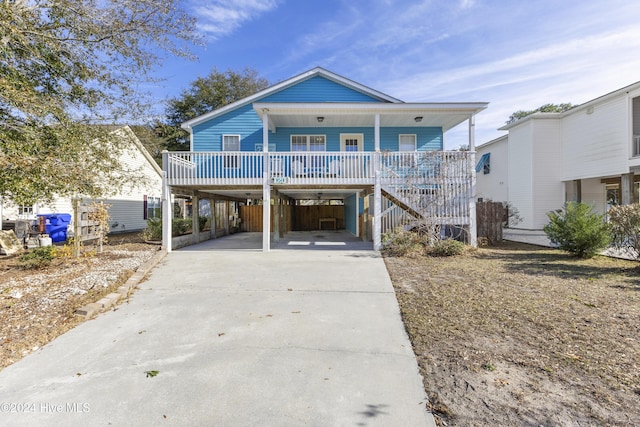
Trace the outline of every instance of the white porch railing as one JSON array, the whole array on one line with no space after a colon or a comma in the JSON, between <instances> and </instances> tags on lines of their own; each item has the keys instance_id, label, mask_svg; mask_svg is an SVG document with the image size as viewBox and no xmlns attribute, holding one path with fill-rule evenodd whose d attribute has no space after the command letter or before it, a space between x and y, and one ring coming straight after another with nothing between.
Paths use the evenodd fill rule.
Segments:
<instances>
[{"instance_id":1,"label":"white porch railing","mask_svg":"<svg viewBox=\"0 0 640 427\"><path fill-rule=\"evenodd\" d=\"M168 152L163 154L163 163L169 185L186 186L209 185L262 185L264 173L264 159L268 157L269 175L273 185L334 184L373 184L374 178L373 158L375 153L367 152L356 153L352 152L275 152L271 153L251 152Z\"/></svg>"},{"instance_id":2,"label":"white porch railing","mask_svg":"<svg viewBox=\"0 0 640 427\"><path fill-rule=\"evenodd\" d=\"M424 191L458 185L469 182L471 175L470 152L431 151L433 152L275 152L267 153L253 152L164 152L163 162L169 185L189 186L206 185L262 185L266 158L268 159L269 173L272 184L277 185L374 184L376 167L380 169L381 184L390 185L397 189L408 188Z\"/></svg>"}]
</instances>

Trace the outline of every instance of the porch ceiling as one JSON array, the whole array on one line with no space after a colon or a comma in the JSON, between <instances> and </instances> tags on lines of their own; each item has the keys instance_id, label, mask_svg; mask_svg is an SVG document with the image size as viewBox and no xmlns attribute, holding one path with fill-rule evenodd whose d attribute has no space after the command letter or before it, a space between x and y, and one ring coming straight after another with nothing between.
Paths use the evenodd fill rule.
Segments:
<instances>
[{"instance_id":1,"label":"porch ceiling","mask_svg":"<svg viewBox=\"0 0 640 427\"><path fill-rule=\"evenodd\" d=\"M254 109L259 116L266 112L272 127L373 127L375 123L375 115L380 113L380 127L442 127L444 132L458 125L487 107L487 103L381 103L253 103ZM417 122L415 117L422 117L421 121ZM323 121L319 122L317 117L322 117Z\"/></svg>"}]
</instances>

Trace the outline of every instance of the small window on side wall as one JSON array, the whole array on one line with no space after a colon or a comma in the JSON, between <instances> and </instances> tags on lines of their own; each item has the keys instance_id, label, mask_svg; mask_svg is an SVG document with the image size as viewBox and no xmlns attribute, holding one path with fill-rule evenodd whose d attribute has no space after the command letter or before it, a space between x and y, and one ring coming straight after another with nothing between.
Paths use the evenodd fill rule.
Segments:
<instances>
[{"instance_id":1,"label":"small window on side wall","mask_svg":"<svg viewBox=\"0 0 640 427\"><path fill-rule=\"evenodd\" d=\"M399 134L399 151L416 151L417 147L416 140L416 134Z\"/></svg>"},{"instance_id":2,"label":"small window on side wall","mask_svg":"<svg viewBox=\"0 0 640 427\"><path fill-rule=\"evenodd\" d=\"M240 151L240 135L223 135L222 140L222 151Z\"/></svg>"},{"instance_id":3,"label":"small window on side wall","mask_svg":"<svg viewBox=\"0 0 640 427\"><path fill-rule=\"evenodd\" d=\"M240 135L222 135L222 152L236 152L240 151ZM238 157L235 155L224 155L224 168L238 168Z\"/></svg>"}]
</instances>

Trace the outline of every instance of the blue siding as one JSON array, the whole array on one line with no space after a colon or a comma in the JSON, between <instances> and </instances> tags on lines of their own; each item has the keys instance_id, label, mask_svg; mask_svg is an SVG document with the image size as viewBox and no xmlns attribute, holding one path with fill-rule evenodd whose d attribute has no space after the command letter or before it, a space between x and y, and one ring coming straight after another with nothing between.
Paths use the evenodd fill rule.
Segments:
<instances>
[{"instance_id":1,"label":"blue siding","mask_svg":"<svg viewBox=\"0 0 640 427\"><path fill-rule=\"evenodd\" d=\"M193 150L198 151L221 151L222 134L239 134L241 138L241 151L255 151L255 146L262 143L262 121L249 104L195 126L193 130ZM260 102L382 102L370 96L346 87L320 76L316 76L261 99ZM276 144L276 151L290 151L290 135L295 134L325 134L327 142L327 151L340 151L340 133L362 133L364 137L364 151L374 151L374 127L362 128L323 128L279 128L275 134L270 133L268 142ZM443 133L441 128L405 127L401 128L381 128L381 150L398 151L398 135L405 133L417 135L418 150L441 150L443 146Z\"/></svg>"},{"instance_id":2,"label":"blue siding","mask_svg":"<svg viewBox=\"0 0 640 427\"><path fill-rule=\"evenodd\" d=\"M346 87L320 76L316 76L261 99L259 102L381 102L381 101L368 95Z\"/></svg>"},{"instance_id":3,"label":"blue siding","mask_svg":"<svg viewBox=\"0 0 640 427\"><path fill-rule=\"evenodd\" d=\"M358 208L358 198L356 194L355 194L344 199L344 213L345 217L344 220L345 225L345 229L355 235L357 231L356 220L356 211Z\"/></svg>"},{"instance_id":4,"label":"blue siding","mask_svg":"<svg viewBox=\"0 0 640 427\"><path fill-rule=\"evenodd\" d=\"M194 151L222 151L222 134L237 134L241 136L241 151L255 151L255 144L262 144L262 122L250 104L229 112L222 116L214 118L198 125L193 128L193 146Z\"/></svg>"},{"instance_id":5,"label":"blue siding","mask_svg":"<svg viewBox=\"0 0 640 427\"><path fill-rule=\"evenodd\" d=\"M394 128L381 128L380 132L381 144L381 150L399 151L399 134L416 134L417 144L417 150L422 151L443 150L443 135L442 128L436 127L398 127Z\"/></svg>"}]
</instances>

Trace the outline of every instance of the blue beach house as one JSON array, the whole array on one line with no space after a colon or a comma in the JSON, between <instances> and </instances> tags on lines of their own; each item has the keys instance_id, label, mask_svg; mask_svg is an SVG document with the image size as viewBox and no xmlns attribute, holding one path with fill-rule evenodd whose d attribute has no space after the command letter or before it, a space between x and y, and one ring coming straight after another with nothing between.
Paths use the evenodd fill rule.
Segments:
<instances>
[{"instance_id":1,"label":"blue beach house","mask_svg":"<svg viewBox=\"0 0 640 427\"><path fill-rule=\"evenodd\" d=\"M375 249L380 249L382 233L415 221L426 221L443 226L450 225L466 230L468 241L475 245L475 207L473 193L475 179L474 116L487 107L487 103L407 103L321 68L315 68L243 99L188 121L182 127L190 132L190 152L164 152L164 199L169 200L172 194L192 195L194 210L198 208L198 199L206 198L244 205L257 204L261 206L263 250L268 251L272 243L291 231L297 215L301 215L298 206L331 200L339 211L339 218L322 218L307 227L311 229L341 228L372 243ZM445 132L467 121L470 151L443 151ZM164 245L171 251L171 204L164 203ZM240 215L239 222L248 220Z\"/></svg>"}]
</instances>

